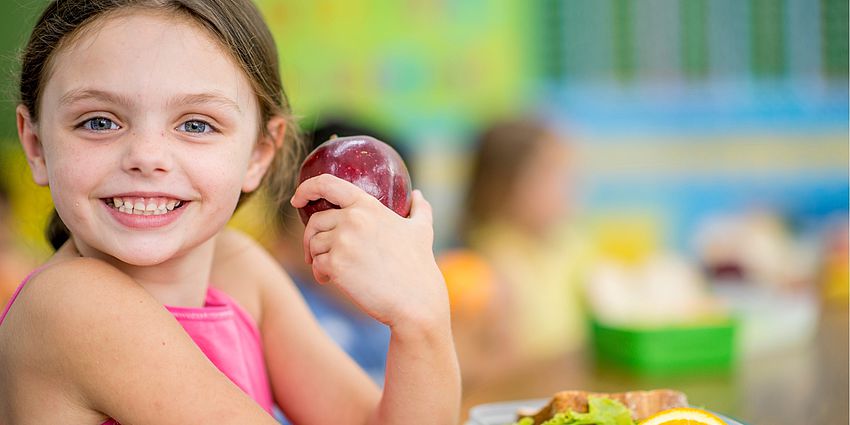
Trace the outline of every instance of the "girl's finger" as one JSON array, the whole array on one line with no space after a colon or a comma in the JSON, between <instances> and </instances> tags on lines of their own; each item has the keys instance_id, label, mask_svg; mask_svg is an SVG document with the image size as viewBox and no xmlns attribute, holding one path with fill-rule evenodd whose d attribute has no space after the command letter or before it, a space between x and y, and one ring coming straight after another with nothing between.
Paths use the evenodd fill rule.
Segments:
<instances>
[{"instance_id":1,"label":"girl's finger","mask_svg":"<svg viewBox=\"0 0 850 425\"><path fill-rule=\"evenodd\" d=\"M412 193L412 203L409 218L418 221L423 221L429 226L431 226L433 222L433 213L431 205L424 197L420 190L414 190Z\"/></svg>"},{"instance_id":2,"label":"girl's finger","mask_svg":"<svg viewBox=\"0 0 850 425\"><path fill-rule=\"evenodd\" d=\"M313 214L306 225L302 241L302 248L305 258L305 262L309 265L312 261L312 257L310 254L310 240L318 233L332 231L336 226L338 218L338 211L334 210L325 210Z\"/></svg>"},{"instance_id":3,"label":"girl's finger","mask_svg":"<svg viewBox=\"0 0 850 425\"><path fill-rule=\"evenodd\" d=\"M323 254L330 252L332 245L332 239L333 235L332 232L319 232L312 237L309 242L309 254L311 259Z\"/></svg>"},{"instance_id":4,"label":"girl's finger","mask_svg":"<svg viewBox=\"0 0 850 425\"><path fill-rule=\"evenodd\" d=\"M304 207L310 201L317 200L323 198L332 203L342 208L348 207L354 204L365 192L354 184L329 174L323 174L308 179L301 183L297 188L291 200L291 204L296 208Z\"/></svg>"},{"instance_id":5,"label":"girl's finger","mask_svg":"<svg viewBox=\"0 0 850 425\"><path fill-rule=\"evenodd\" d=\"M330 254L328 253L317 255L313 260L313 265L312 269L314 278L317 283L324 285L330 281L330 276L323 272L329 267Z\"/></svg>"}]
</instances>

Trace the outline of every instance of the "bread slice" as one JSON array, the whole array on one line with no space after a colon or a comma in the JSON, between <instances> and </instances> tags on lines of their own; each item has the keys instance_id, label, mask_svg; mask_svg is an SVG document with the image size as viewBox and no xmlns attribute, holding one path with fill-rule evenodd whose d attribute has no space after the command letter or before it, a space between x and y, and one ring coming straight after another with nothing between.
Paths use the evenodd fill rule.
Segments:
<instances>
[{"instance_id":1,"label":"bread slice","mask_svg":"<svg viewBox=\"0 0 850 425\"><path fill-rule=\"evenodd\" d=\"M572 411L583 413L588 412L588 397L606 397L620 402L630 410L634 420L639 421L663 410L678 407L688 407L687 397L682 392L666 389L658 389L649 391L635 391L619 393L598 393L583 391L563 391L555 394L550 402L539 411L530 415L519 414L522 416L531 416L534 420L534 424L538 425L550 419L557 413Z\"/></svg>"}]
</instances>

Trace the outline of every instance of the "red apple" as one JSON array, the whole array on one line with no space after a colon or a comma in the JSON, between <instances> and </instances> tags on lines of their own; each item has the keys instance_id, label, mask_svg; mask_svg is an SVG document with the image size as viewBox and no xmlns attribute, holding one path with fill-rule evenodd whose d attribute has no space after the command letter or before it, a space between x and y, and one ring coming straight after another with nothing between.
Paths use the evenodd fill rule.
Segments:
<instances>
[{"instance_id":1,"label":"red apple","mask_svg":"<svg viewBox=\"0 0 850 425\"><path fill-rule=\"evenodd\" d=\"M353 183L380 201L389 208L403 217L408 217L411 206L411 180L406 166L398 153L384 142L368 136L351 136L331 139L321 144L308 155L300 167L299 183L321 174L331 174ZM310 202L299 210L300 219L306 224L313 213L339 207L323 199Z\"/></svg>"}]
</instances>

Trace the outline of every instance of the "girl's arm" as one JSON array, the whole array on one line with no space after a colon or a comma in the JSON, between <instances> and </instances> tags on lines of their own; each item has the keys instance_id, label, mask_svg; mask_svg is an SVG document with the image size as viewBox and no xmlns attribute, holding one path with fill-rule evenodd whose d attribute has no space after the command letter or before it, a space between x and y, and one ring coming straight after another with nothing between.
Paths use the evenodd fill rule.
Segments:
<instances>
[{"instance_id":1,"label":"girl's arm","mask_svg":"<svg viewBox=\"0 0 850 425\"><path fill-rule=\"evenodd\" d=\"M291 203L297 208L304 206L308 201L323 198L341 208L314 213L306 227L304 238L305 260L312 264L314 275L318 282L332 284L349 296L366 313L391 327L391 340L388 355L385 387L381 401L370 417L369 423L392 424L452 424L458 421L460 394L460 375L451 334L448 298L444 282L434 259L432 248L433 236L431 208L419 192L415 192L410 218L402 218L353 184L330 175L322 175L307 180L298 187Z\"/></svg>"},{"instance_id":2,"label":"girl's arm","mask_svg":"<svg viewBox=\"0 0 850 425\"><path fill-rule=\"evenodd\" d=\"M290 420L299 424L363 424L380 400L380 390L350 357L326 335L312 314L295 286L275 259L251 238L236 231L227 229L219 234L216 241L216 261L213 268L213 279L218 282L238 283L243 286L257 285L259 294L260 330L262 335L266 361L276 402ZM240 289L233 287L232 292Z\"/></svg>"},{"instance_id":3,"label":"girl's arm","mask_svg":"<svg viewBox=\"0 0 850 425\"><path fill-rule=\"evenodd\" d=\"M125 274L98 260L81 258L63 261L45 269L31 280L20 296L30 299L14 305L32 338L27 338L17 347L43 368L45 374L68 388L68 400L80 400L84 408L102 413L126 424L167 424L206 423L229 424L276 424L275 420L249 398L208 360L174 318L155 299ZM37 341L50 341L44 345Z\"/></svg>"}]
</instances>

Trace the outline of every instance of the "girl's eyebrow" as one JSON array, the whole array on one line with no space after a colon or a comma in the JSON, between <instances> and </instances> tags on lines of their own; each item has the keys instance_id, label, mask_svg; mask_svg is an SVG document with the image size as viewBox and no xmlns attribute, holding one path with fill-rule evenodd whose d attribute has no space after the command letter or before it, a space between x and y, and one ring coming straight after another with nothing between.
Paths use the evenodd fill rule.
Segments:
<instances>
[{"instance_id":1,"label":"girl's eyebrow","mask_svg":"<svg viewBox=\"0 0 850 425\"><path fill-rule=\"evenodd\" d=\"M175 104L180 105L190 104L188 105L207 104L217 104L232 109L241 114L241 110L236 102L224 95L212 92L208 93L188 94L169 99L168 106Z\"/></svg>"},{"instance_id":2,"label":"girl's eyebrow","mask_svg":"<svg viewBox=\"0 0 850 425\"><path fill-rule=\"evenodd\" d=\"M81 88L72 90L68 92L60 98L59 102L60 106L74 103L82 100L91 99L102 101L115 104L126 107L130 107L133 103L130 97L119 94L101 90ZM237 103L228 97L221 94L211 92L209 93L186 94L172 98L168 101L168 106L177 105L217 104L232 109L241 114L241 110Z\"/></svg>"},{"instance_id":3,"label":"girl's eyebrow","mask_svg":"<svg viewBox=\"0 0 850 425\"><path fill-rule=\"evenodd\" d=\"M90 99L98 100L119 105L121 106L128 107L132 104L132 100L126 96L101 90L93 89L82 88L69 91L62 96L59 101L59 105L62 106L83 100Z\"/></svg>"}]
</instances>

